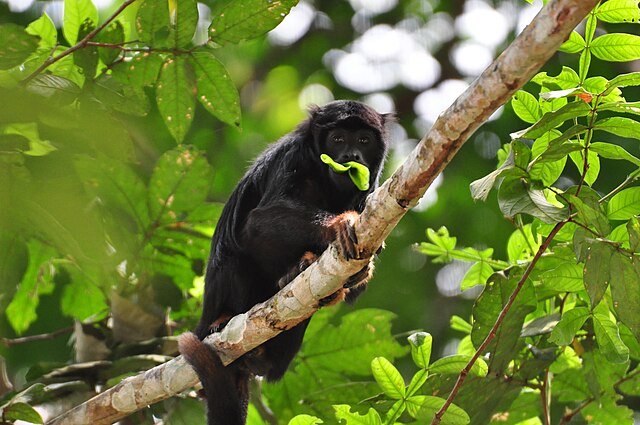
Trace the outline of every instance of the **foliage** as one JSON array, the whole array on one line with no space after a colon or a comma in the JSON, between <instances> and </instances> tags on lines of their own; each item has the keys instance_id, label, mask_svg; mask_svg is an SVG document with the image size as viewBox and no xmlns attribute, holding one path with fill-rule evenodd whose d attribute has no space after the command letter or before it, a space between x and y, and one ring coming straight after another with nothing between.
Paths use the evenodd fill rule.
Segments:
<instances>
[{"instance_id":1,"label":"foliage","mask_svg":"<svg viewBox=\"0 0 640 425\"><path fill-rule=\"evenodd\" d=\"M0 108L0 231L0 310L16 335L34 331L39 321L74 320L74 362L58 362L32 349L39 362L18 378L20 391L6 393L0 401L3 421L43 422L33 406L73 397L89 398L98 384L110 387L129 375L164 362L176 353L176 344L167 327L190 328L198 314L209 241L225 196L243 171L248 142L233 151L220 128L195 133L211 122L197 123L208 114L232 127L240 126L240 111L237 58L224 48L244 52L260 67L272 68L274 63L257 61L264 49L235 43L259 37L276 26L296 2L292 0L204 1L212 9L203 40L198 24L203 18L195 1L138 0L117 2L104 17L89 0L66 0L61 29L44 13L35 20L0 24L0 97L9 108ZM359 309L351 312L321 311L312 321L302 350L282 382L264 385L262 403L272 409L281 423L312 424L334 417L343 423L426 423L438 412L463 367L469 374L441 420L446 423L536 422L549 411L553 421L565 423L580 416L595 423L630 423L630 410L623 405L639 395L638 247L640 243L640 190L634 186L640 163L627 139L638 138L640 104L622 97L640 84L637 72L608 79L588 75L593 63L640 59L638 35L596 32L597 23L638 23L637 1L606 0L590 15L584 35L575 31L561 49L577 58L575 70L566 67L556 76L541 73L511 100L512 109L529 127L513 134L513 140L499 152L499 168L471 186L475 199L486 199L496 184L499 209L517 228L503 246L457 248L458 240L445 228L427 231L427 240L417 248L438 263L454 261L470 265L461 283L462 289L484 286L468 320L453 315L450 328L461 336L456 353L440 358L433 356L445 342L420 331L409 335L408 346L399 344L390 326L411 330L407 323L425 324L436 335L435 319L447 316L430 308L426 319L416 294L403 288L389 297L380 284L374 292L403 311L400 316L381 309ZM308 77L304 84L328 81L327 75L310 68L306 44L292 64L275 55L278 66L261 81L269 95L255 101L262 119L248 126L245 114L243 138L259 150L259 142L287 131L300 117L297 104L298 75ZM190 397L181 396L157 405L137 417L144 424L159 416L167 423L195 423L203 418L203 406ZM408 254L386 251L377 276L389 273L389 286L402 287L413 277L397 273ZM482 235L476 214L466 221L441 196L444 213L430 222L467 221L466 231L455 230L463 241ZM515 289L519 292L489 344L474 358ZM613 190L606 183L611 159L630 176ZM261 425L269 417L252 402L248 423ZM43 308L55 296L57 316L50 318ZM569 188L560 177L576 175L578 184ZM296 113L275 107L275 103L295 106ZM419 9L418 2L406 2L407 9ZM348 7L347 1L325 7ZM162 139L165 128L174 141ZM403 294L415 304L398 301Z\"/></svg>"}]
</instances>

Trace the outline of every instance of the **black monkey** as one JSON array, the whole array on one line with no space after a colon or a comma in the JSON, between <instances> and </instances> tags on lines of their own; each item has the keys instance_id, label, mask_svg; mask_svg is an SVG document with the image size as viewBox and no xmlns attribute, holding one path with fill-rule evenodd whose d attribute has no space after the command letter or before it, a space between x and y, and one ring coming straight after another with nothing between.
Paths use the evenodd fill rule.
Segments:
<instances>
[{"instance_id":1,"label":"black monkey","mask_svg":"<svg viewBox=\"0 0 640 425\"><path fill-rule=\"evenodd\" d=\"M230 318L271 297L308 266L337 238L340 252L347 258L358 258L359 254L352 224L364 207L365 197L376 188L387 150L385 125L389 118L356 101L337 101L310 110L310 116L294 130L269 147L260 155L235 188L220 217L212 240L211 255L207 266L203 312L195 334L185 333L180 340L180 351L197 372L207 397L209 425L243 425L246 417L249 380L253 375L264 375L269 382L280 379L300 347L308 320L284 332L224 368L216 354L200 341L208 335L222 328ZM360 191L346 174L335 173L319 158L324 152L340 163L355 161L367 166L370 171L369 190ZM372 266L368 266L347 280L345 287L323 301L324 306L344 299L351 302L362 292L372 273Z\"/></svg>"}]
</instances>

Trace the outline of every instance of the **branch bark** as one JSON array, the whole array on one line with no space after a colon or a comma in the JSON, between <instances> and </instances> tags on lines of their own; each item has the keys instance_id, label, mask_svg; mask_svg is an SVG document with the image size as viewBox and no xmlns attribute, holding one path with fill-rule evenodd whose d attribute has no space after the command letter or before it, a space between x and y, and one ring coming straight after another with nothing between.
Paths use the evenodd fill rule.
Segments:
<instances>
[{"instance_id":1,"label":"branch bark","mask_svg":"<svg viewBox=\"0 0 640 425\"><path fill-rule=\"evenodd\" d=\"M369 254L375 252L406 212L415 205L435 178L446 166L468 138L500 106L507 102L515 91L522 87L555 52L571 31L596 4L599 0L551 0L523 32L441 116L405 162L367 201L367 205L356 225L357 239ZM222 332L211 335L205 341L218 351L223 363L228 364L248 351L312 315L318 308L318 300L331 294L340 288L345 280L364 266L368 259L347 261L339 256L334 246L330 246L316 262L272 298L233 318ZM139 409L172 396L189 388L198 382L195 373L181 356L171 361L128 379L64 414L50 421L49 425L109 424Z\"/></svg>"}]
</instances>

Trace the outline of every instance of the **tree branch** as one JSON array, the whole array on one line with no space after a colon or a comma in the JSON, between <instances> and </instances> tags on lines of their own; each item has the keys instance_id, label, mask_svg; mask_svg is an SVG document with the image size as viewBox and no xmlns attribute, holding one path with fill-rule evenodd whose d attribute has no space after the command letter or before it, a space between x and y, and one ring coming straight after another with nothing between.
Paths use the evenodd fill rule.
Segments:
<instances>
[{"instance_id":1,"label":"tree branch","mask_svg":"<svg viewBox=\"0 0 640 425\"><path fill-rule=\"evenodd\" d=\"M552 0L495 62L441 115L427 135L420 142L406 161L367 201L365 209L355 227L358 240L368 253L375 252L406 212L415 205L431 183L450 161L467 139L500 106L507 102L516 90L523 86L554 53L570 32L596 4L599 0ZM216 349L226 365L253 348L311 316L318 308L318 301L340 289L347 278L358 271L368 262L368 258L347 261L339 256L336 249L332 244L319 259L293 281L270 299L255 306L246 313L234 317L222 331L207 337L206 342ZM181 356L171 361L123 381L114 387L49 422L50 425L109 424L128 415L137 410L186 390L198 381L196 374Z\"/></svg>"}]
</instances>

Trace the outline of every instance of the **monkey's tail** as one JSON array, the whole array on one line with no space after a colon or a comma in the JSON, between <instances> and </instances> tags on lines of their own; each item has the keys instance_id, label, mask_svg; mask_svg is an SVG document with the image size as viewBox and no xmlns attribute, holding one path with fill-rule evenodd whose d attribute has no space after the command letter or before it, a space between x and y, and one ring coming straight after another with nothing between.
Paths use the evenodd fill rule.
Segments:
<instances>
[{"instance_id":1,"label":"monkey's tail","mask_svg":"<svg viewBox=\"0 0 640 425\"><path fill-rule=\"evenodd\" d=\"M225 367L216 353L207 346L193 333L187 332L180 336L178 342L180 352L195 370L202 384L207 399L208 425L245 425L247 409L249 394L249 374L232 365Z\"/></svg>"}]
</instances>

